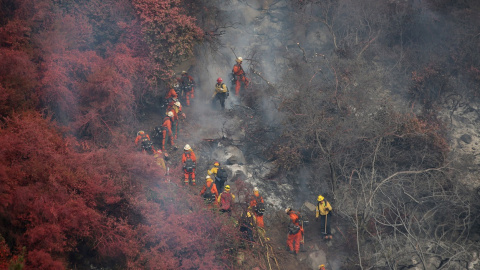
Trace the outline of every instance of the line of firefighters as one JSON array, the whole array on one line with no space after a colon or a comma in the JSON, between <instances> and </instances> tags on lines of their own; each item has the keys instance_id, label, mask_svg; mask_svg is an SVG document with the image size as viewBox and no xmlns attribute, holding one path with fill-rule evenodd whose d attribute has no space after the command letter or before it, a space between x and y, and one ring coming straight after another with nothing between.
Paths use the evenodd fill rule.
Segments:
<instances>
[{"instance_id":1,"label":"line of firefighters","mask_svg":"<svg viewBox=\"0 0 480 270\"><path fill-rule=\"evenodd\" d=\"M175 141L179 135L179 119L186 119L186 115L182 112L182 108L179 98L189 107L195 96L195 81L186 71L182 71L182 76L173 84L165 96L166 106L166 115L163 119L161 127L154 128L154 138L161 138L161 149L156 150L148 134L143 131L139 131L135 140L136 145L141 144L142 150L151 153L157 158L157 162L161 167L166 168L164 159L168 158L165 148L167 142L176 150ZM231 193L231 186L225 184L228 178L228 174L224 167L220 166L219 162L215 161L212 168L207 171L206 182L199 193L210 208L217 208L221 211L230 215L235 201L235 195ZM248 208L241 216L239 223L240 229L244 234L246 239L252 242L254 241L253 232L256 228L264 235L264 223L265 203L257 187L253 187L253 194L248 203ZM301 214L288 207L285 211L290 220L288 227L287 246L288 251L297 255L304 240L304 232ZM326 240L332 239L330 224L332 207L320 194L317 199L316 212L316 220L320 222L321 232ZM181 158L184 174L184 185L196 185L196 178L195 174L197 159L190 145L186 144ZM233 78L232 82L235 87L235 95L239 95L242 84L246 89L250 81L246 76L241 64L243 61L242 57L238 57L232 71ZM229 95L229 91L222 78L218 78L215 87L215 92L212 97L212 105L218 100L222 108L225 109L225 100Z\"/></svg>"},{"instance_id":2,"label":"line of firefighters","mask_svg":"<svg viewBox=\"0 0 480 270\"><path fill-rule=\"evenodd\" d=\"M161 151L164 152L168 142L176 151L175 141L178 137L180 129L180 119L186 119L186 115L182 111L181 101L189 107L195 97L195 80L186 71L182 71L180 78L176 78L174 83L171 84L169 89L164 98L166 108L166 114L162 121L161 126L155 128L153 134L153 138L161 141ZM239 96L241 87L248 88L250 80L247 76L242 66L243 60L242 56L235 59L236 63L232 70L232 83L235 87L235 95ZM229 91L221 76L217 80L212 98L212 106L218 100L222 109L225 109L225 101L229 95ZM141 143L144 151L156 153L151 141L150 136L143 131L138 131L135 142L137 145Z\"/></svg>"}]
</instances>

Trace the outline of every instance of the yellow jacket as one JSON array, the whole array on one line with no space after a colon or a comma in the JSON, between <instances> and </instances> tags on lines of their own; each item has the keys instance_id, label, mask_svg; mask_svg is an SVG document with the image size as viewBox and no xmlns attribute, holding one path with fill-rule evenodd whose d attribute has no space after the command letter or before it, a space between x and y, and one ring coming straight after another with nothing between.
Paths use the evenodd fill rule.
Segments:
<instances>
[{"instance_id":1,"label":"yellow jacket","mask_svg":"<svg viewBox=\"0 0 480 270\"><path fill-rule=\"evenodd\" d=\"M215 177L216 176L218 171L218 167L216 166L213 167L209 170L207 171L208 175L212 175L212 173Z\"/></svg>"},{"instance_id":2,"label":"yellow jacket","mask_svg":"<svg viewBox=\"0 0 480 270\"><path fill-rule=\"evenodd\" d=\"M328 215L329 212L332 211L332 208L329 202L325 200L322 203L318 202L316 208L316 218L318 218L320 214L321 215L323 216Z\"/></svg>"},{"instance_id":3,"label":"yellow jacket","mask_svg":"<svg viewBox=\"0 0 480 270\"><path fill-rule=\"evenodd\" d=\"M222 84L217 83L215 86L215 93L224 93L228 92L227 85L226 87L225 83L220 83Z\"/></svg>"}]
</instances>

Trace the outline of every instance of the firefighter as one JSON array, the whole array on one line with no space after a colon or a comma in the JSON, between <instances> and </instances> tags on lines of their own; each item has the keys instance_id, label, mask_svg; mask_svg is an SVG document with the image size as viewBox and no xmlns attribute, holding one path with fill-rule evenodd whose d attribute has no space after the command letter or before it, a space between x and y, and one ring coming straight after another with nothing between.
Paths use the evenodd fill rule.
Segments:
<instances>
[{"instance_id":1,"label":"firefighter","mask_svg":"<svg viewBox=\"0 0 480 270\"><path fill-rule=\"evenodd\" d=\"M137 145L138 146L140 142L141 150L144 151L151 153L154 153L155 150L153 146L153 142L151 140L149 135L147 134L142 130L141 130L137 132L137 136L135 140L135 145Z\"/></svg>"},{"instance_id":2,"label":"firefighter","mask_svg":"<svg viewBox=\"0 0 480 270\"><path fill-rule=\"evenodd\" d=\"M300 214L297 212L292 210L292 208L287 208L286 210L285 208L285 212L289 217L291 222L289 223L288 230L287 243L288 249L290 253L298 254L302 240L304 231L302 226L300 222Z\"/></svg>"},{"instance_id":3,"label":"firefighter","mask_svg":"<svg viewBox=\"0 0 480 270\"><path fill-rule=\"evenodd\" d=\"M182 97L184 97L185 98L186 106L190 106L191 99L192 101L194 97L194 87L195 83L193 77L189 75L186 71L182 71L182 75L179 79L180 88L183 93Z\"/></svg>"},{"instance_id":4,"label":"firefighter","mask_svg":"<svg viewBox=\"0 0 480 270\"><path fill-rule=\"evenodd\" d=\"M255 216L251 211L252 210L247 208L247 210L241 214L240 221L239 219L240 233L241 231L243 237L251 243L255 242L254 241L253 234L253 229L254 229L256 225L256 221Z\"/></svg>"},{"instance_id":5,"label":"firefighter","mask_svg":"<svg viewBox=\"0 0 480 270\"><path fill-rule=\"evenodd\" d=\"M165 163L164 156L163 152L159 149L154 151L154 155L155 161L159 167L166 171L166 165Z\"/></svg>"},{"instance_id":6,"label":"firefighter","mask_svg":"<svg viewBox=\"0 0 480 270\"><path fill-rule=\"evenodd\" d=\"M215 178L215 183L219 192L222 192L223 190L224 185L228 178L228 173L224 167L219 165L221 164L217 161L215 161L212 168L207 172L214 180Z\"/></svg>"},{"instance_id":7,"label":"firefighter","mask_svg":"<svg viewBox=\"0 0 480 270\"><path fill-rule=\"evenodd\" d=\"M170 112L174 113L173 114L172 121L172 133L175 140L178 138L179 131L180 127L179 128L180 117L181 115L183 119L185 116L181 109L181 103L178 101L173 101L168 105L167 109L167 113Z\"/></svg>"},{"instance_id":8,"label":"firefighter","mask_svg":"<svg viewBox=\"0 0 480 270\"><path fill-rule=\"evenodd\" d=\"M225 109L225 101L226 99L229 95L229 91L225 83L223 83L223 80L220 76L217 80L217 82L215 85L215 92L212 97L212 105L215 106L216 100L219 100L222 110Z\"/></svg>"},{"instance_id":9,"label":"firefighter","mask_svg":"<svg viewBox=\"0 0 480 270\"><path fill-rule=\"evenodd\" d=\"M326 265L322 264L318 266L318 270L326 270L325 266Z\"/></svg>"},{"instance_id":10,"label":"firefighter","mask_svg":"<svg viewBox=\"0 0 480 270\"><path fill-rule=\"evenodd\" d=\"M206 183L203 187L200 193L200 194L204 199L205 202L210 205L210 208L213 204L217 199L219 195L215 185L213 182L213 180L208 174L206 177Z\"/></svg>"},{"instance_id":11,"label":"firefighter","mask_svg":"<svg viewBox=\"0 0 480 270\"><path fill-rule=\"evenodd\" d=\"M331 214L332 208L329 202L325 200L325 198L321 195L320 194L317 198L316 215L316 219L317 223L320 215L320 223L321 233L326 236L323 238L327 240L332 239L330 223L332 214L332 212Z\"/></svg>"},{"instance_id":12,"label":"firefighter","mask_svg":"<svg viewBox=\"0 0 480 270\"><path fill-rule=\"evenodd\" d=\"M162 127L162 151L165 151L166 142L167 140L167 136L168 136L170 143L174 148L175 150L176 148L174 141L172 130L172 124L173 120L172 119L174 116L172 112L170 112L172 111L168 112L166 116L163 120Z\"/></svg>"},{"instance_id":13,"label":"firefighter","mask_svg":"<svg viewBox=\"0 0 480 270\"><path fill-rule=\"evenodd\" d=\"M265 209L263 197L259 194L259 191L257 187L254 187L253 191L254 191L252 198L250 202L249 206L253 211L255 215L257 223L257 227L264 228L263 214L264 214Z\"/></svg>"},{"instance_id":14,"label":"firefighter","mask_svg":"<svg viewBox=\"0 0 480 270\"><path fill-rule=\"evenodd\" d=\"M140 141L141 142L146 141L150 141L150 138L148 134L147 134L142 130L141 130L137 132L137 136L135 140L135 145L138 145Z\"/></svg>"},{"instance_id":15,"label":"firefighter","mask_svg":"<svg viewBox=\"0 0 480 270\"><path fill-rule=\"evenodd\" d=\"M235 196L230 191L230 186L228 185L225 186L225 191L220 194L217 199L217 202L219 206L221 212L228 213L229 216L231 216L232 207L234 202Z\"/></svg>"},{"instance_id":16,"label":"firefighter","mask_svg":"<svg viewBox=\"0 0 480 270\"><path fill-rule=\"evenodd\" d=\"M178 87L178 83L176 83L172 85L164 98L167 103L167 104L173 100L174 99L178 99L178 95L174 88Z\"/></svg>"},{"instance_id":17,"label":"firefighter","mask_svg":"<svg viewBox=\"0 0 480 270\"><path fill-rule=\"evenodd\" d=\"M184 183L185 185L189 184L189 180L191 177L191 183L194 187L196 185L195 178L196 161L196 157L194 153L189 144L184 145L184 152L182 155L182 161L184 173Z\"/></svg>"},{"instance_id":18,"label":"firefighter","mask_svg":"<svg viewBox=\"0 0 480 270\"><path fill-rule=\"evenodd\" d=\"M241 57L237 57L236 59L236 63L233 68L232 72L233 76L233 82L235 86L235 95L239 97L239 93L241 86L241 82L243 82L244 87L247 88L249 84L249 80L246 76L245 78L245 73L242 67L243 58Z\"/></svg>"}]
</instances>

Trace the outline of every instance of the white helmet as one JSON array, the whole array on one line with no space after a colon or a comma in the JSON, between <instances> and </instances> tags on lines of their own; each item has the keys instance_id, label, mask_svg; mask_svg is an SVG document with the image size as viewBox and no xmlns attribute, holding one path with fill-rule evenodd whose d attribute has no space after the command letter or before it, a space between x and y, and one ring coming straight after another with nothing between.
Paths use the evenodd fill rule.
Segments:
<instances>
[{"instance_id":1,"label":"white helmet","mask_svg":"<svg viewBox=\"0 0 480 270\"><path fill-rule=\"evenodd\" d=\"M173 117L174 115L172 111L169 111L167 114L168 117Z\"/></svg>"},{"instance_id":2,"label":"white helmet","mask_svg":"<svg viewBox=\"0 0 480 270\"><path fill-rule=\"evenodd\" d=\"M177 84L176 82L174 85L174 88L178 88L179 86L178 82Z\"/></svg>"},{"instance_id":3,"label":"white helmet","mask_svg":"<svg viewBox=\"0 0 480 270\"><path fill-rule=\"evenodd\" d=\"M254 187L253 191L256 192L258 192L259 191L257 187Z\"/></svg>"},{"instance_id":4,"label":"white helmet","mask_svg":"<svg viewBox=\"0 0 480 270\"><path fill-rule=\"evenodd\" d=\"M237 57L236 62L238 62L238 63L243 61L243 58L241 57Z\"/></svg>"},{"instance_id":5,"label":"white helmet","mask_svg":"<svg viewBox=\"0 0 480 270\"><path fill-rule=\"evenodd\" d=\"M181 107L181 103L178 101L177 100L174 104L175 106L180 107Z\"/></svg>"},{"instance_id":6,"label":"white helmet","mask_svg":"<svg viewBox=\"0 0 480 270\"><path fill-rule=\"evenodd\" d=\"M186 144L184 148L185 151L187 151L191 149L190 145L188 144Z\"/></svg>"}]
</instances>

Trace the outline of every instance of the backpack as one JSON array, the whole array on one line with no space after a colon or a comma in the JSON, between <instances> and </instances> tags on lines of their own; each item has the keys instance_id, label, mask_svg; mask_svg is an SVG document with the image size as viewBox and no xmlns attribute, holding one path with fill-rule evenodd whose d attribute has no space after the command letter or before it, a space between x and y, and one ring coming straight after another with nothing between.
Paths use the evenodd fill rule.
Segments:
<instances>
[{"instance_id":1,"label":"backpack","mask_svg":"<svg viewBox=\"0 0 480 270\"><path fill-rule=\"evenodd\" d=\"M190 154L187 154L187 158L185 164L185 170L188 172L193 172L193 169L195 169L195 164L191 158Z\"/></svg>"},{"instance_id":2,"label":"backpack","mask_svg":"<svg viewBox=\"0 0 480 270\"><path fill-rule=\"evenodd\" d=\"M265 211L265 207L264 203L260 202L257 202L257 203L254 208L255 212L260 216L264 216L263 215Z\"/></svg>"},{"instance_id":3,"label":"backpack","mask_svg":"<svg viewBox=\"0 0 480 270\"><path fill-rule=\"evenodd\" d=\"M295 225L294 223L290 223L288 226L288 233L291 234L297 234L300 230L300 226Z\"/></svg>"},{"instance_id":4,"label":"backpack","mask_svg":"<svg viewBox=\"0 0 480 270\"><path fill-rule=\"evenodd\" d=\"M211 191L212 189L213 183L211 187L210 185L210 187L206 186L206 190L204 194L203 195L204 200L210 203L214 201L215 201L215 194Z\"/></svg>"},{"instance_id":5,"label":"backpack","mask_svg":"<svg viewBox=\"0 0 480 270\"><path fill-rule=\"evenodd\" d=\"M216 175L219 179L221 181L225 182L227 180L228 176L228 174L225 168L223 167L219 167L217 171L217 175Z\"/></svg>"}]
</instances>

